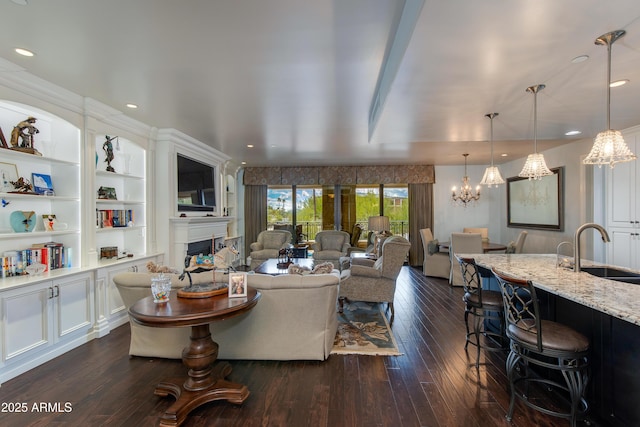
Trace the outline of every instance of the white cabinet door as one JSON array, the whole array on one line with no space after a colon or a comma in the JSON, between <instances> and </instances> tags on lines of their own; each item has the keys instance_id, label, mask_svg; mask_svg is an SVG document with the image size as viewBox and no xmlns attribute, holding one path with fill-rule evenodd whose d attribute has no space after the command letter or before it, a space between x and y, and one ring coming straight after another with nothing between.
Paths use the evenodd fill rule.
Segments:
<instances>
[{"instance_id":1,"label":"white cabinet door","mask_svg":"<svg viewBox=\"0 0 640 427\"><path fill-rule=\"evenodd\" d=\"M53 318L51 314L52 306L50 302L55 294L51 282L42 282L37 284L4 292L0 295L0 301L2 313L2 364L6 363L16 359L23 359L29 357L33 354L53 345L54 341L53 334Z\"/></svg>"},{"instance_id":2,"label":"white cabinet door","mask_svg":"<svg viewBox=\"0 0 640 427\"><path fill-rule=\"evenodd\" d=\"M610 170L609 200L609 226L614 227L635 227L638 220L636 210L636 166L635 162L628 162L619 164Z\"/></svg>"},{"instance_id":3,"label":"white cabinet door","mask_svg":"<svg viewBox=\"0 0 640 427\"><path fill-rule=\"evenodd\" d=\"M632 269L640 269L640 263L637 258L640 254L640 233L633 230L625 229L612 229L609 232L611 238L609 259L613 260L612 264Z\"/></svg>"},{"instance_id":4,"label":"white cabinet door","mask_svg":"<svg viewBox=\"0 0 640 427\"><path fill-rule=\"evenodd\" d=\"M53 300L56 318L55 324L56 328L56 340L60 340L77 336L82 334L86 334L93 326L94 313L93 300L93 282L91 273L86 273L67 278L53 281L54 296Z\"/></svg>"}]
</instances>

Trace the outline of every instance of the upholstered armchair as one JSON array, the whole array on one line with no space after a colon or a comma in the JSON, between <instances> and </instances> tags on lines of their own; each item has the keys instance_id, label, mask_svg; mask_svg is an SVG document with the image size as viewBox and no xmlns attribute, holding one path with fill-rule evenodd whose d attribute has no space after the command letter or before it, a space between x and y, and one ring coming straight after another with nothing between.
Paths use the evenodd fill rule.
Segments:
<instances>
[{"instance_id":1,"label":"upholstered armchair","mask_svg":"<svg viewBox=\"0 0 640 427\"><path fill-rule=\"evenodd\" d=\"M344 300L375 302L387 302L391 315L391 321L393 320L394 312L393 304L396 285L396 280L405 261L411 245L408 240L400 236L393 236L385 239L382 248L382 255L375 261L369 259L369 265L360 264L354 265L349 269L342 272L339 294L339 311L343 309Z\"/></svg>"},{"instance_id":2,"label":"upholstered armchair","mask_svg":"<svg viewBox=\"0 0 640 427\"><path fill-rule=\"evenodd\" d=\"M273 258L277 258L280 250L291 246L291 242L292 236L290 232L286 230L267 230L259 233L258 237L256 242L250 244L251 269L254 269L268 259Z\"/></svg>"},{"instance_id":3,"label":"upholstered armchair","mask_svg":"<svg viewBox=\"0 0 640 427\"><path fill-rule=\"evenodd\" d=\"M448 252L440 252L439 250L438 241L434 239L433 235L430 228L420 229L424 255L423 264L423 275L428 276L449 279L450 276L451 262Z\"/></svg>"},{"instance_id":4,"label":"upholstered armchair","mask_svg":"<svg viewBox=\"0 0 640 427\"><path fill-rule=\"evenodd\" d=\"M335 268L340 269L341 258L347 256L350 245L350 236L348 232L333 230L327 230L316 233L315 242L312 246L314 259L317 263L326 262L330 262L334 264Z\"/></svg>"}]
</instances>

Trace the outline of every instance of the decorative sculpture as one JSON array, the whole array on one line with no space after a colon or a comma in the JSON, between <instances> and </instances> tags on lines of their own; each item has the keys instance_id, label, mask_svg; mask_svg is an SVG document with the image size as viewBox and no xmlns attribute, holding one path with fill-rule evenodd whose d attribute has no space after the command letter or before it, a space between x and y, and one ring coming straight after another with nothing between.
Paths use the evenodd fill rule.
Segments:
<instances>
[{"instance_id":1,"label":"decorative sculpture","mask_svg":"<svg viewBox=\"0 0 640 427\"><path fill-rule=\"evenodd\" d=\"M114 154L112 141L118 138L117 136L113 137L106 135L105 137L106 139L102 147L105 152L106 156L105 160L104 160L107 164L106 171L111 172L115 172L115 169L111 165L111 163L114 159Z\"/></svg>"},{"instance_id":2,"label":"decorative sculpture","mask_svg":"<svg viewBox=\"0 0 640 427\"><path fill-rule=\"evenodd\" d=\"M25 120L17 124L13 129L11 135L11 149L42 156L42 154L34 148L34 135L40 132L33 124L38 119L30 116Z\"/></svg>"}]
</instances>

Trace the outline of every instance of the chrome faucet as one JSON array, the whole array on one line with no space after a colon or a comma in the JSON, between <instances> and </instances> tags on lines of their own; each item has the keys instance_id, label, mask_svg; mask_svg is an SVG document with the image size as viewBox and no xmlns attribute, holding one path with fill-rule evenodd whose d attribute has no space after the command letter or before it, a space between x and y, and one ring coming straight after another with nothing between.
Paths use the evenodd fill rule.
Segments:
<instances>
[{"instance_id":1,"label":"chrome faucet","mask_svg":"<svg viewBox=\"0 0 640 427\"><path fill-rule=\"evenodd\" d=\"M580 241L581 233L585 230L589 228L593 228L597 229L600 233L604 242L610 242L609 236L606 230L601 225L594 223L586 223L577 228L575 233L574 240L574 272L580 272L581 270L580 255L581 257L580 245Z\"/></svg>"}]
</instances>

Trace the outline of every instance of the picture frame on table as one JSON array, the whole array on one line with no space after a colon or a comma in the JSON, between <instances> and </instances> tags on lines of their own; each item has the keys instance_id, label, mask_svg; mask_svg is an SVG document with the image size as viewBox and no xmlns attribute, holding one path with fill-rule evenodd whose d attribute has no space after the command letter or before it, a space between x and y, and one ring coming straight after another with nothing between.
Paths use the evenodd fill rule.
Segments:
<instances>
[{"instance_id":1,"label":"picture frame on table","mask_svg":"<svg viewBox=\"0 0 640 427\"><path fill-rule=\"evenodd\" d=\"M0 162L0 192L7 192L14 191L15 187L11 183L11 181L17 181L19 177L17 167L15 164Z\"/></svg>"},{"instance_id":2,"label":"picture frame on table","mask_svg":"<svg viewBox=\"0 0 640 427\"><path fill-rule=\"evenodd\" d=\"M564 167L551 168L553 175L545 176L538 180L530 180L526 178L516 177L507 178L507 226L511 228L544 229L543 230L564 231Z\"/></svg>"},{"instance_id":3,"label":"picture frame on table","mask_svg":"<svg viewBox=\"0 0 640 427\"><path fill-rule=\"evenodd\" d=\"M34 192L38 194L45 195L54 195L54 190L52 182L51 176L47 174L35 173L35 171L32 175L32 181Z\"/></svg>"},{"instance_id":4,"label":"picture frame on table","mask_svg":"<svg viewBox=\"0 0 640 427\"><path fill-rule=\"evenodd\" d=\"M243 297L247 297L247 272L230 272L229 275L229 287L228 285L229 298Z\"/></svg>"}]
</instances>

